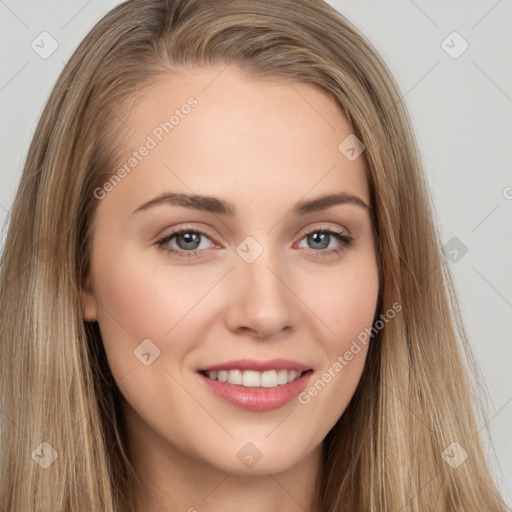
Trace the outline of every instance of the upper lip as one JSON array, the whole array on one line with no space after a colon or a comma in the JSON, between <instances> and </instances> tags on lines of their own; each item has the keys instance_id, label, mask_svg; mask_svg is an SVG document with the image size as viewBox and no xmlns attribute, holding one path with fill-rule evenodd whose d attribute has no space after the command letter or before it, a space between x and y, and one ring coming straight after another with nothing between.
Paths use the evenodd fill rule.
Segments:
<instances>
[{"instance_id":1,"label":"upper lip","mask_svg":"<svg viewBox=\"0 0 512 512\"><path fill-rule=\"evenodd\" d=\"M205 371L226 370L226 371L235 369L259 371L260 372L271 370L277 370L281 369L290 370L295 370L299 372L304 372L310 370L311 367L296 361L288 359L277 358L268 360L246 359L233 360L197 369L201 372Z\"/></svg>"}]
</instances>

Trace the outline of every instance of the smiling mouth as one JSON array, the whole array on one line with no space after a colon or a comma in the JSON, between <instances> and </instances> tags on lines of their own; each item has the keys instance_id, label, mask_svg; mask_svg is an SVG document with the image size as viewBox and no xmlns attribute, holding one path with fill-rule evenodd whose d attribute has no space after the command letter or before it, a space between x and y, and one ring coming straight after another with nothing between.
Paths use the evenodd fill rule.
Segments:
<instances>
[{"instance_id":1,"label":"smiling mouth","mask_svg":"<svg viewBox=\"0 0 512 512\"><path fill-rule=\"evenodd\" d=\"M232 363L224 363L228 368L221 369L217 368L203 369L197 371L198 376L209 391L224 401L241 409L254 412L262 412L274 410L284 406L295 398L305 389L314 370L302 364L284 360L281 364L296 367L291 369L281 368L278 360L273 370L269 363L254 362L246 361L242 363L246 366L252 365L252 369L238 367ZM253 366L260 367L263 371L256 370Z\"/></svg>"},{"instance_id":2,"label":"smiling mouth","mask_svg":"<svg viewBox=\"0 0 512 512\"><path fill-rule=\"evenodd\" d=\"M214 381L250 388L260 387L265 388L273 388L291 383L298 379L304 374L312 372L312 370L303 371L280 369L264 371L262 372L251 370L231 369L233 370L222 370L200 371L201 374Z\"/></svg>"}]
</instances>

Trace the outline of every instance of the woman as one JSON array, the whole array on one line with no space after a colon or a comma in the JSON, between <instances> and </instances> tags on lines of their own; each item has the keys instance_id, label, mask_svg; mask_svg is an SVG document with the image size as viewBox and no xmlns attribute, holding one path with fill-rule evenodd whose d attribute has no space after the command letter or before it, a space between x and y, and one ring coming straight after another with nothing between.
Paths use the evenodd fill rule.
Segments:
<instances>
[{"instance_id":1,"label":"woman","mask_svg":"<svg viewBox=\"0 0 512 512\"><path fill-rule=\"evenodd\" d=\"M88 34L60 75L34 135L14 205L2 263L1 354L2 458L0 504L3 511L277 510L338 511L506 510L489 472L479 439L465 363L474 371L449 272L441 252L413 132L397 86L375 49L337 11L321 1L131 1L112 9Z\"/></svg>"}]
</instances>

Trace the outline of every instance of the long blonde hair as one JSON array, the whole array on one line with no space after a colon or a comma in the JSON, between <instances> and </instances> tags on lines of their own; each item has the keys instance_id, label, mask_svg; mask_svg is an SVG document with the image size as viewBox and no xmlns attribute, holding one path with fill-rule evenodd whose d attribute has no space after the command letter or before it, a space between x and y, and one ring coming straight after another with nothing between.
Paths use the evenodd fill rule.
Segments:
<instances>
[{"instance_id":1,"label":"long blonde hair","mask_svg":"<svg viewBox=\"0 0 512 512\"><path fill-rule=\"evenodd\" d=\"M117 124L128 111L122 108L150 83L165 74L186 66L236 65L251 77L281 77L288 81L314 84L328 93L349 118L355 135L362 140L374 215L380 273L379 314L400 303L403 311L372 338L364 371L351 403L324 441L325 464L319 477L317 492L322 512L361 511L503 511L507 509L494 485L479 437L476 417L486 417L470 376L480 383L476 364L472 358L453 286L435 226L434 215L411 123L399 90L386 65L368 41L341 14L321 0L131 0L112 9L85 37L59 76L33 136L12 210L1 266L0 331L1 468L0 477L0 507L3 512L37 511L70 512L94 509L113 512L132 511L131 492L137 480L130 459L120 407L121 395L108 367L97 324L83 321L80 288L88 271L91 234L97 200L93 193L116 168L123 141L116 138ZM452 444L468 457L458 468L445 462L445 450Z\"/></svg>"}]
</instances>

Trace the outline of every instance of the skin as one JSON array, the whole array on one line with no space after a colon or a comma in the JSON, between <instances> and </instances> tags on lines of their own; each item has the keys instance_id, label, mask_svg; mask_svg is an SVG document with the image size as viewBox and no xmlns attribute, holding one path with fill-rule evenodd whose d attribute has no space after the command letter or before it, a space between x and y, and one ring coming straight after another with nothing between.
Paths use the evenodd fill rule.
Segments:
<instances>
[{"instance_id":1,"label":"skin","mask_svg":"<svg viewBox=\"0 0 512 512\"><path fill-rule=\"evenodd\" d=\"M359 382L367 352L366 346L306 405L293 400L277 410L262 412L246 411L220 400L205 387L196 370L200 367L240 358L289 358L309 365L314 371L309 382L313 383L346 352L359 333L372 325L378 298L378 272L371 216L367 209L348 203L300 216L290 212L296 202L336 192L350 193L371 204L363 157L349 161L337 147L352 131L348 120L327 93L311 85L285 82L278 78L258 80L244 78L236 66L189 70L166 77L147 88L124 118L132 131L123 134L127 158L165 120L192 95L199 104L122 180L98 202L92 239L91 270L82 293L84 318L99 323L108 362L125 400L123 406L134 465L154 503L154 510L279 512L315 511L314 487L322 462L321 449L323 439L345 410ZM237 214L233 217L164 204L132 214L140 205L167 191L220 197L235 204ZM184 225L200 231L199 257L184 258L164 252L155 242ZM308 233L328 228L353 236L354 244L346 249L333 234L321 248ZM161 354L147 367L133 353L144 339L151 339ZM256 260L249 264L235 250L250 235L264 250ZM262 458L252 467L245 466L236 455L249 441L258 448ZM186 240L177 235L167 246L187 252ZM318 253L341 247L341 253L315 258ZM142 495L137 495L138 510L142 510Z\"/></svg>"}]
</instances>

